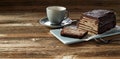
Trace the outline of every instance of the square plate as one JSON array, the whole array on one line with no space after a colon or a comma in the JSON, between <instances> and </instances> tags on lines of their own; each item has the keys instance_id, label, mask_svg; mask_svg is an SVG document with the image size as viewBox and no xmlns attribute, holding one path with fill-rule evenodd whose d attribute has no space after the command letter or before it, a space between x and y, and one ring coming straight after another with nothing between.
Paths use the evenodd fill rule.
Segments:
<instances>
[{"instance_id":1,"label":"square plate","mask_svg":"<svg viewBox=\"0 0 120 59\"><path fill-rule=\"evenodd\" d=\"M91 36L93 35L89 36L87 36L84 38L83 39L73 38L61 36L60 33L62 29L56 29L50 30L51 35L52 34L59 40L64 44L71 44L79 42L87 41L97 38L101 38L114 35L120 34L120 26L116 26L116 27L102 34L96 35Z\"/></svg>"}]
</instances>

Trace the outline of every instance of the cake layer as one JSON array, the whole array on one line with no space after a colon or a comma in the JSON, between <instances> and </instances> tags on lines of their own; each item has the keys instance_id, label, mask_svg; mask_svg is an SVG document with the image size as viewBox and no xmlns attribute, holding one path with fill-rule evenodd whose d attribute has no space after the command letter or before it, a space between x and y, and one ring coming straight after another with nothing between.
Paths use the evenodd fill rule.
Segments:
<instances>
[{"instance_id":1,"label":"cake layer","mask_svg":"<svg viewBox=\"0 0 120 59\"><path fill-rule=\"evenodd\" d=\"M85 27L88 28L88 27L92 30L98 31L98 21L97 20L86 17L83 17L80 21L79 23L87 26Z\"/></svg>"},{"instance_id":2,"label":"cake layer","mask_svg":"<svg viewBox=\"0 0 120 59\"><path fill-rule=\"evenodd\" d=\"M92 27L82 24L79 23L79 25L78 29L86 30L86 31L96 34L99 32L95 30L94 31Z\"/></svg>"},{"instance_id":3,"label":"cake layer","mask_svg":"<svg viewBox=\"0 0 120 59\"><path fill-rule=\"evenodd\" d=\"M77 28L85 30L94 34L100 34L106 32L106 30L110 30L110 29L115 27L115 25L112 25L116 22L111 22L101 27L100 30L97 31L93 29L93 27L88 26L84 24L80 24L79 22L79 27Z\"/></svg>"},{"instance_id":4,"label":"cake layer","mask_svg":"<svg viewBox=\"0 0 120 59\"><path fill-rule=\"evenodd\" d=\"M64 27L61 32L62 37L63 36L70 37L78 38L82 38L86 35L87 35L88 32L84 30L80 29L79 29L75 26L66 26L68 27Z\"/></svg>"}]
</instances>

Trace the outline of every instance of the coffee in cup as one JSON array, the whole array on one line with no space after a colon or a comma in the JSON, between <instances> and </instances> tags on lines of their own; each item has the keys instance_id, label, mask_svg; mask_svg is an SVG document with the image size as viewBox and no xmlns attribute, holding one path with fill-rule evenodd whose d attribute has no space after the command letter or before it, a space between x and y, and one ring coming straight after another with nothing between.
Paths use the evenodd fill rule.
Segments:
<instances>
[{"instance_id":1,"label":"coffee in cup","mask_svg":"<svg viewBox=\"0 0 120 59\"><path fill-rule=\"evenodd\" d=\"M68 18L68 12L65 7L61 6L50 6L46 8L47 16L48 20L50 21L52 25L57 25L61 24L61 22L67 18Z\"/></svg>"}]
</instances>

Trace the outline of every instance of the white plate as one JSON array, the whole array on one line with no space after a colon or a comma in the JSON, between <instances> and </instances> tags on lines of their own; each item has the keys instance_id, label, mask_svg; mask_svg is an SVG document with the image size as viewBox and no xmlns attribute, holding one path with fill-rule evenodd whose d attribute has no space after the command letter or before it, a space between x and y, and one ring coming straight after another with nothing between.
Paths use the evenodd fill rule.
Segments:
<instances>
[{"instance_id":1,"label":"white plate","mask_svg":"<svg viewBox=\"0 0 120 59\"><path fill-rule=\"evenodd\" d=\"M43 17L45 18L41 18L39 22L41 24L48 27L53 28L58 28L71 24L73 21L69 18L66 19L62 21L63 22L59 25L52 25L48 19L47 17Z\"/></svg>"},{"instance_id":2,"label":"white plate","mask_svg":"<svg viewBox=\"0 0 120 59\"><path fill-rule=\"evenodd\" d=\"M58 29L50 30L50 34L51 33L58 39L63 43L66 44L71 44L79 42L88 41L95 38L101 38L114 35L120 34L120 26L116 26L116 27L102 34L92 36L88 36L82 39L74 38L65 37L60 35L61 29Z\"/></svg>"}]
</instances>

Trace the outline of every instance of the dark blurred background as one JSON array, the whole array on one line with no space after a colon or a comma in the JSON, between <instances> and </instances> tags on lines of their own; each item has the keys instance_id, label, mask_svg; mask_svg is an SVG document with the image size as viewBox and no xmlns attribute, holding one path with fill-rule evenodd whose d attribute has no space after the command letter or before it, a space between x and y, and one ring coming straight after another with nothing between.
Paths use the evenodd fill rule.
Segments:
<instances>
[{"instance_id":1,"label":"dark blurred background","mask_svg":"<svg viewBox=\"0 0 120 59\"><path fill-rule=\"evenodd\" d=\"M45 8L48 6L57 5L64 6L68 8L68 10L72 12L72 11L75 12L81 12L93 9L111 9L117 12L119 12L120 10L120 0L0 0L0 12L6 11L9 12L13 12L18 11L16 12L20 11L33 12L39 12L37 11L41 12L45 12Z\"/></svg>"}]
</instances>

